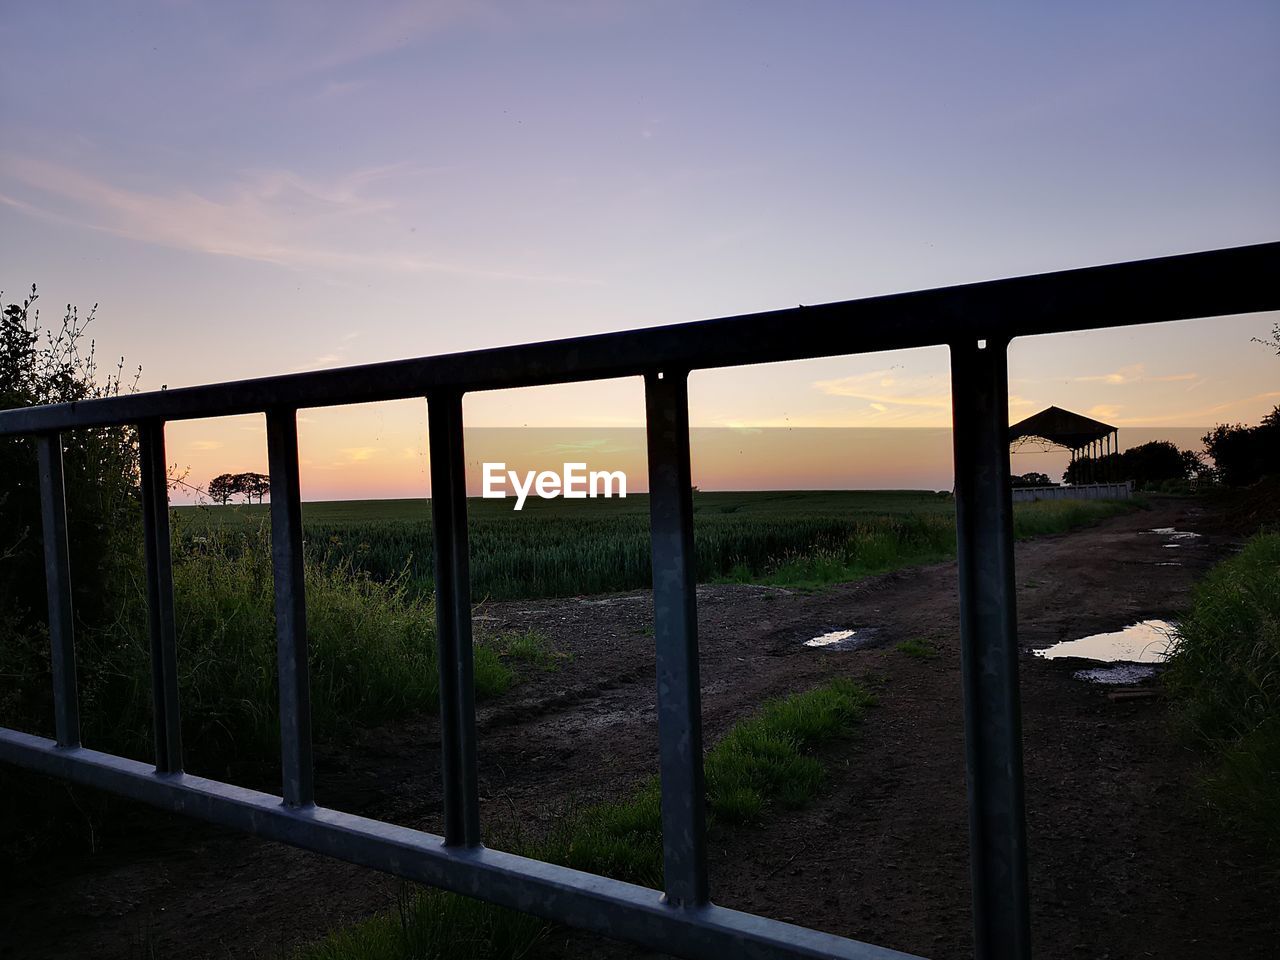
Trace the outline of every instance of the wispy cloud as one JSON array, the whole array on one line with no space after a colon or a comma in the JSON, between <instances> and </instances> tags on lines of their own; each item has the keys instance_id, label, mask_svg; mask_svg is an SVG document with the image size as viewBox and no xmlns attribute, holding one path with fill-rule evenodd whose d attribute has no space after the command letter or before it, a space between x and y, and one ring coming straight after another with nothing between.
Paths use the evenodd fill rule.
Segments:
<instances>
[{"instance_id":1,"label":"wispy cloud","mask_svg":"<svg viewBox=\"0 0 1280 960\"><path fill-rule=\"evenodd\" d=\"M248 173L217 190L176 189L152 192L130 188L64 165L0 151L0 177L39 197L15 196L12 190L0 192L0 202L26 213L163 246L218 256L233 257L301 269L441 273L475 278L582 284L582 278L515 271L443 260L424 255L403 244L374 251L355 237L388 233L386 221L397 205L389 185L393 178L423 174L401 163L361 169L323 180L283 170ZM343 238L324 246L317 237Z\"/></svg>"},{"instance_id":2,"label":"wispy cloud","mask_svg":"<svg viewBox=\"0 0 1280 960\"><path fill-rule=\"evenodd\" d=\"M1150 415L1135 415L1113 421L1120 425L1153 425L1198 426L1228 418L1233 410L1262 403L1280 403L1280 391L1269 391L1250 396L1226 401L1210 406L1192 410L1184 410L1173 413L1161 413Z\"/></svg>"},{"instance_id":3,"label":"wispy cloud","mask_svg":"<svg viewBox=\"0 0 1280 960\"><path fill-rule=\"evenodd\" d=\"M353 447L351 448L341 448L340 452L344 455L347 461L352 463L365 462L372 460L384 449L380 447Z\"/></svg>"},{"instance_id":4,"label":"wispy cloud","mask_svg":"<svg viewBox=\"0 0 1280 960\"><path fill-rule=\"evenodd\" d=\"M1098 375L1082 376L1074 378L1076 382L1097 382L1112 385L1125 385L1143 383L1194 381L1199 379L1199 375L1193 372L1154 376L1148 375L1145 370L1145 364L1140 363L1122 367L1112 372Z\"/></svg>"},{"instance_id":5,"label":"wispy cloud","mask_svg":"<svg viewBox=\"0 0 1280 960\"><path fill-rule=\"evenodd\" d=\"M815 381L812 387L827 396L856 399L863 402L861 409L802 417L789 424L771 421L761 425L778 426L931 426L950 426L952 401L949 378L944 377L904 376L889 368L837 379ZM1009 409L1019 411L1034 406L1035 402L1017 394L1010 394Z\"/></svg>"},{"instance_id":6,"label":"wispy cloud","mask_svg":"<svg viewBox=\"0 0 1280 960\"><path fill-rule=\"evenodd\" d=\"M210 451L220 449L224 447L224 443L220 441L210 440L196 440L189 443L188 447L193 450L200 451Z\"/></svg>"},{"instance_id":7,"label":"wispy cloud","mask_svg":"<svg viewBox=\"0 0 1280 960\"><path fill-rule=\"evenodd\" d=\"M846 397L864 400L871 406L883 410L891 406L905 406L949 410L951 405L949 385L944 383L945 389L940 391L936 379L927 377L904 377L895 374L892 369L884 369L837 379L815 381L812 387L829 396Z\"/></svg>"}]
</instances>

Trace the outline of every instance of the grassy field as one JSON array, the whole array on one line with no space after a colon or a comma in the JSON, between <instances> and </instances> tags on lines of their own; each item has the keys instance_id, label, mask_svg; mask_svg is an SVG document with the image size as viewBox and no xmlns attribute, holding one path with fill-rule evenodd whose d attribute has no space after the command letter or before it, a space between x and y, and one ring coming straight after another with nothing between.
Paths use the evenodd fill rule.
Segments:
<instances>
[{"instance_id":1,"label":"grassy field","mask_svg":"<svg viewBox=\"0 0 1280 960\"><path fill-rule=\"evenodd\" d=\"M703 582L721 579L813 587L946 558L954 553L954 504L949 495L928 491L823 491L803 492L695 493L694 502L698 579ZM472 588L477 600L569 596L643 588L650 584L648 497L640 493L621 500L532 500L517 514L508 501L474 499L469 502ZM386 500L306 503L302 510L309 554L329 566L347 565L383 581L402 576L409 589L428 595L432 582L430 500ZM268 522L269 506L175 507L175 529L181 544L192 547L208 537L254 535ZM1019 536L1063 532L1126 508L1115 503L1068 501L1020 505L1015 514Z\"/></svg>"},{"instance_id":2,"label":"grassy field","mask_svg":"<svg viewBox=\"0 0 1280 960\"><path fill-rule=\"evenodd\" d=\"M436 693L430 502L419 500L304 504L314 724L318 737L434 708ZM267 506L175 508L174 578L184 730L192 759L209 762L273 755L276 741L275 650ZM934 492L699 493L694 497L698 578L816 587L950 557L954 552L953 502ZM530 501L525 512L513 513L509 501L473 501L471 521L473 595L476 599L569 596L647 587L650 583L648 500L643 494L622 500ZM150 755L151 701L145 582L139 548L123 567L131 572L104 615L78 624L79 681L86 742L140 758ZM47 639L38 631L7 631L0 638L11 682L0 686L0 721L43 734L50 723ZM478 695L498 695L514 681L513 669L554 669L554 655L533 635L479 638L475 662ZM1029 504L1015 513L1019 535L1062 532L1126 508L1106 502Z\"/></svg>"}]
</instances>

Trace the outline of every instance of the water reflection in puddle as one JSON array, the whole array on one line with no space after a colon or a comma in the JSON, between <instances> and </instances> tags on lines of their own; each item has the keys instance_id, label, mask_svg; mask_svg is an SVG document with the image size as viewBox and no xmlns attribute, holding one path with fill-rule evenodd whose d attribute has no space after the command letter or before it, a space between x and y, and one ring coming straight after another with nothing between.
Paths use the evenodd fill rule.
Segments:
<instances>
[{"instance_id":1,"label":"water reflection in puddle","mask_svg":"<svg viewBox=\"0 0 1280 960\"><path fill-rule=\"evenodd\" d=\"M804 641L804 646L812 648L821 648L831 650L841 650L854 649L867 643L871 638L874 631L864 628L862 629L844 629L831 631Z\"/></svg>"},{"instance_id":2,"label":"water reflection in puddle","mask_svg":"<svg viewBox=\"0 0 1280 960\"><path fill-rule=\"evenodd\" d=\"M1189 531L1180 531L1173 527L1163 527L1159 528L1153 528L1146 532L1150 534L1166 536L1176 540L1187 540L1199 538L1201 534Z\"/></svg>"},{"instance_id":3,"label":"water reflection in puddle","mask_svg":"<svg viewBox=\"0 0 1280 960\"><path fill-rule=\"evenodd\" d=\"M1153 663L1165 660L1174 624L1164 620L1144 620L1114 632L1098 634L1078 639L1061 642L1045 649L1035 651L1036 655L1049 659L1071 657L1106 662Z\"/></svg>"},{"instance_id":4,"label":"water reflection in puddle","mask_svg":"<svg viewBox=\"0 0 1280 960\"><path fill-rule=\"evenodd\" d=\"M1137 683L1154 677L1157 669L1152 665L1134 664L1118 664L1111 666L1094 668L1077 671L1072 675L1077 679L1107 685L1124 685Z\"/></svg>"}]
</instances>

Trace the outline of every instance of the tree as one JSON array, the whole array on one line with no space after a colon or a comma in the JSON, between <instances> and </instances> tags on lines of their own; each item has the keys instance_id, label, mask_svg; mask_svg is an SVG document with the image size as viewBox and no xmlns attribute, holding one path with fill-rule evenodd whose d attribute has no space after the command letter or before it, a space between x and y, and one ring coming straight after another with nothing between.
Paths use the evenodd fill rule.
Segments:
<instances>
[{"instance_id":1,"label":"tree","mask_svg":"<svg viewBox=\"0 0 1280 960\"><path fill-rule=\"evenodd\" d=\"M1255 426L1220 424L1202 438L1208 455L1212 458L1221 481L1228 486L1247 486L1266 476L1280 475L1280 405Z\"/></svg>"},{"instance_id":2,"label":"tree","mask_svg":"<svg viewBox=\"0 0 1280 960\"><path fill-rule=\"evenodd\" d=\"M255 496L260 504L270 491L270 478L266 475L254 472L232 473L224 473L212 479L209 483L207 491L209 498L226 506L234 495L244 495L246 503L252 503Z\"/></svg>"},{"instance_id":3,"label":"tree","mask_svg":"<svg viewBox=\"0 0 1280 960\"><path fill-rule=\"evenodd\" d=\"M1047 474L1036 472L1031 472L1023 475L1012 475L1011 479L1013 487L1033 487L1054 486Z\"/></svg>"},{"instance_id":4,"label":"tree","mask_svg":"<svg viewBox=\"0 0 1280 960\"><path fill-rule=\"evenodd\" d=\"M1168 441L1153 441L1118 453L1105 455L1098 458L1079 458L1071 463L1064 474L1064 483L1088 483L1098 479L1133 480L1137 489L1154 489L1169 481L1187 480L1196 472L1199 461L1195 453L1181 450Z\"/></svg>"},{"instance_id":5,"label":"tree","mask_svg":"<svg viewBox=\"0 0 1280 960\"><path fill-rule=\"evenodd\" d=\"M1254 337L1253 341L1274 350L1279 357L1280 355L1280 323L1276 323L1273 327L1272 332L1269 339L1265 339Z\"/></svg>"},{"instance_id":6,"label":"tree","mask_svg":"<svg viewBox=\"0 0 1280 960\"><path fill-rule=\"evenodd\" d=\"M215 502L226 506L233 495L241 491L237 490L235 474L225 473L210 480L207 490L208 497Z\"/></svg>"},{"instance_id":7,"label":"tree","mask_svg":"<svg viewBox=\"0 0 1280 960\"><path fill-rule=\"evenodd\" d=\"M260 473L248 472L237 475L239 491L246 496L246 502L252 502L255 495L261 504L264 496L270 493L270 477Z\"/></svg>"}]
</instances>

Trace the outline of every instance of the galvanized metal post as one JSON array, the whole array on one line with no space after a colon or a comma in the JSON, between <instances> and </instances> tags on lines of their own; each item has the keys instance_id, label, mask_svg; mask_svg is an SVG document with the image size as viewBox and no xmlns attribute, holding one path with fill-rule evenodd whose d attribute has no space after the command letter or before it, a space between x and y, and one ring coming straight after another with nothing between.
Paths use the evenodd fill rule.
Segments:
<instances>
[{"instance_id":1,"label":"galvanized metal post","mask_svg":"<svg viewBox=\"0 0 1280 960\"><path fill-rule=\"evenodd\" d=\"M478 794L472 635L462 402L461 392L443 392L428 397L428 419L435 578L444 802L444 836L446 845L478 846L481 842Z\"/></svg>"},{"instance_id":2,"label":"galvanized metal post","mask_svg":"<svg viewBox=\"0 0 1280 960\"><path fill-rule=\"evenodd\" d=\"M163 421L151 420L138 424L142 504L146 564L153 691L156 770L165 774L182 770L182 743L180 719L169 514L164 426Z\"/></svg>"},{"instance_id":3,"label":"galvanized metal post","mask_svg":"<svg viewBox=\"0 0 1280 960\"><path fill-rule=\"evenodd\" d=\"M38 434L36 441L42 516L54 703L56 743L61 747L75 747L80 745L80 735L72 602L63 467L63 452L61 434Z\"/></svg>"},{"instance_id":4,"label":"galvanized metal post","mask_svg":"<svg viewBox=\"0 0 1280 960\"><path fill-rule=\"evenodd\" d=\"M279 690L283 793L284 804L293 808L314 805L313 757L305 596L303 538L301 517L296 412L293 408L273 408L266 413L270 483L272 548Z\"/></svg>"},{"instance_id":5,"label":"galvanized metal post","mask_svg":"<svg viewBox=\"0 0 1280 960\"><path fill-rule=\"evenodd\" d=\"M976 960L1025 960L1031 955L1027 878L1011 490L1008 439L1007 341L967 341L951 344L960 601L961 662L965 720Z\"/></svg>"},{"instance_id":6,"label":"galvanized metal post","mask_svg":"<svg viewBox=\"0 0 1280 960\"><path fill-rule=\"evenodd\" d=\"M694 546L686 370L668 370L646 374L646 401L658 711L665 890L670 903L691 907L706 903L709 897L706 858L705 802L696 601L696 566Z\"/></svg>"}]
</instances>

